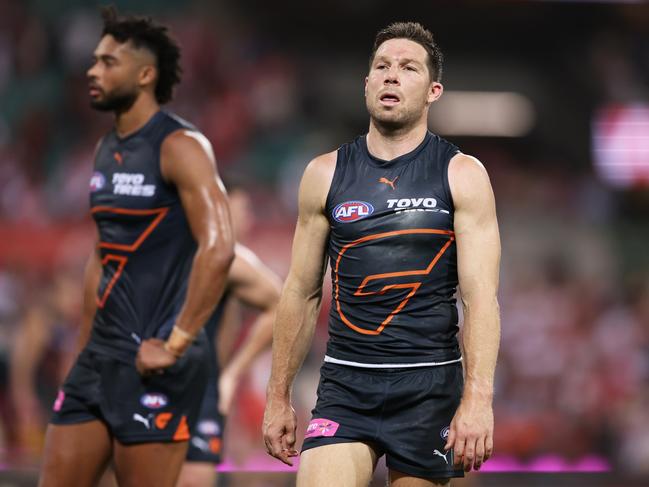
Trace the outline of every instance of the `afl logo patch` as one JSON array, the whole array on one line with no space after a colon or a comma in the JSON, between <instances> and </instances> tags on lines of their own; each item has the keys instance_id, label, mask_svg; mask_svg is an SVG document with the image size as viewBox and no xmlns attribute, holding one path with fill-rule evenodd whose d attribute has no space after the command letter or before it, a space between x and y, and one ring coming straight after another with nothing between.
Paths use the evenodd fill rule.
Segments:
<instances>
[{"instance_id":1,"label":"afl logo patch","mask_svg":"<svg viewBox=\"0 0 649 487\"><path fill-rule=\"evenodd\" d=\"M208 436L215 436L220 434L220 429L219 425L216 421L210 420L204 420L199 422L197 426L197 430L202 434Z\"/></svg>"},{"instance_id":2,"label":"afl logo patch","mask_svg":"<svg viewBox=\"0 0 649 487\"><path fill-rule=\"evenodd\" d=\"M98 172L94 172L90 180L90 191L93 192L97 191L103 188L105 185L106 180L102 173Z\"/></svg>"},{"instance_id":3,"label":"afl logo patch","mask_svg":"<svg viewBox=\"0 0 649 487\"><path fill-rule=\"evenodd\" d=\"M349 201L340 204L335 207L332 213L333 218L337 221L343 223L348 223L358 221L371 215L374 211L373 206L369 203L361 201Z\"/></svg>"},{"instance_id":4,"label":"afl logo patch","mask_svg":"<svg viewBox=\"0 0 649 487\"><path fill-rule=\"evenodd\" d=\"M448 438L449 434L450 428L447 426L440 431L440 435L442 439L446 440Z\"/></svg>"},{"instance_id":5,"label":"afl logo patch","mask_svg":"<svg viewBox=\"0 0 649 487\"><path fill-rule=\"evenodd\" d=\"M151 409L159 409L165 407L168 403L168 399L164 394L158 393L148 393L143 395L140 399L140 403L145 407Z\"/></svg>"}]
</instances>

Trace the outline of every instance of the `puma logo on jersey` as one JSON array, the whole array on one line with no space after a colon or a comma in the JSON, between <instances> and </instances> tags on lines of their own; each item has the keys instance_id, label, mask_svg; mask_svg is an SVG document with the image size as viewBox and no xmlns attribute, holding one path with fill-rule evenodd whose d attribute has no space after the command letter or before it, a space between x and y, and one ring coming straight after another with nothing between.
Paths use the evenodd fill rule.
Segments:
<instances>
[{"instance_id":1,"label":"puma logo on jersey","mask_svg":"<svg viewBox=\"0 0 649 487\"><path fill-rule=\"evenodd\" d=\"M439 450L436 449L433 451L434 455L442 457L447 465L449 464L447 457L448 453L448 451L446 454L442 454Z\"/></svg>"},{"instance_id":2,"label":"puma logo on jersey","mask_svg":"<svg viewBox=\"0 0 649 487\"><path fill-rule=\"evenodd\" d=\"M152 418L151 414L148 418L147 418L137 413L133 413L133 420L138 422L142 422L148 431L151 427L150 421Z\"/></svg>"},{"instance_id":3,"label":"puma logo on jersey","mask_svg":"<svg viewBox=\"0 0 649 487\"><path fill-rule=\"evenodd\" d=\"M152 184L144 184L145 176L140 173L114 173L113 175L112 182L114 187L113 194L120 195L148 197L154 196L155 192L156 186Z\"/></svg>"},{"instance_id":4,"label":"puma logo on jersey","mask_svg":"<svg viewBox=\"0 0 649 487\"><path fill-rule=\"evenodd\" d=\"M428 208L435 208L437 205L437 199L430 197L426 198L413 198L391 199L387 199L388 208L396 208L400 209L411 208L417 208L421 207Z\"/></svg>"},{"instance_id":5,"label":"puma logo on jersey","mask_svg":"<svg viewBox=\"0 0 649 487\"><path fill-rule=\"evenodd\" d=\"M398 176L391 180L386 179L388 178L382 177L379 179L379 183L383 183L391 187L393 191L394 189L395 191L395 184L398 178Z\"/></svg>"}]
</instances>

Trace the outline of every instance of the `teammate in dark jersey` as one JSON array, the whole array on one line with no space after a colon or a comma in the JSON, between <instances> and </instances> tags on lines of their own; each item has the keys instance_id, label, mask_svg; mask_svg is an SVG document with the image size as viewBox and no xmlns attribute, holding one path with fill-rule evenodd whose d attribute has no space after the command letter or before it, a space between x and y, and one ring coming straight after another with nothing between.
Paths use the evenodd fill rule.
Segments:
<instances>
[{"instance_id":1,"label":"teammate in dark jersey","mask_svg":"<svg viewBox=\"0 0 649 487\"><path fill-rule=\"evenodd\" d=\"M217 479L215 465L221 463L222 457L225 421L230 411L239 382L255 359L270 345L272 337L272 325L281 287L281 280L257 258L254 253L238 243L235 248L235 258L229 271L226 291L216 311L205 326L211 352L210 376L196 429L191 438L186 461L182 468L177 487L215 486ZM228 184L228 193L233 227L237 240L244 239L252 219L247 192L241 186ZM254 308L260 313L241 344L235 349L235 344L238 340L241 322L238 303Z\"/></svg>"},{"instance_id":2,"label":"teammate in dark jersey","mask_svg":"<svg viewBox=\"0 0 649 487\"><path fill-rule=\"evenodd\" d=\"M298 474L297 486L367 486L378 458L385 453L391 486L449 485L450 478L479 467L492 453L493 414L492 409L493 379L499 340L497 292L500 247L493 194L485 169L475 158L462 154L455 146L426 130L429 106L441 96L441 54L429 32L417 23L395 23L380 32L376 37L364 90L371 123L367 135L311 161L302 179L291 267L281 296L273 339L273 362L264 423L264 437L268 453L291 465L294 456L296 421L290 398L293 380L310 346L322 292L322 280L328 258L332 271L333 296L329 324L330 337L312 418L306 433ZM464 307L463 358L456 338L458 319L453 295L459 283ZM463 387L462 358L467 382Z\"/></svg>"},{"instance_id":3,"label":"teammate in dark jersey","mask_svg":"<svg viewBox=\"0 0 649 487\"><path fill-rule=\"evenodd\" d=\"M281 280L263 264L253 252L238 243L235 249L235 257L229 273L226 292L214 315L204 327L212 345L210 376L196 429L191 438L186 462L182 469L177 487L182 487L216 485L216 474L215 465L222 462L223 436L224 424L231 407L233 397L239 382L254 360L271 344L272 334L272 325L281 287ZM232 343L231 337L240 330L238 326L231 326L233 321L239 322L236 311L232 314L232 306L228 306L233 300L259 310L260 314L241 345L234 354L220 346L222 342Z\"/></svg>"},{"instance_id":4,"label":"teammate in dark jersey","mask_svg":"<svg viewBox=\"0 0 649 487\"><path fill-rule=\"evenodd\" d=\"M199 400L206 388L207 344L202 328L222 294L233 255L233 239L224 187L219 180L209 142L189 124L159 109L160 105L170 100L173 86L179 81L179 49L163 27L149 19L117 17L114 9L105 9L103 34L94 54L94 63L88 72L92 107L115 113L115 128L101 140L95 156L95 171L90 183L92 215L97 225L100 240L86 267L81 352L54 404L54 415L47 432L40 486L92 486L112 457L118 483L124 486L174 486L187 449L190 432L198 416Z\"/></svg>"}]
</instances>

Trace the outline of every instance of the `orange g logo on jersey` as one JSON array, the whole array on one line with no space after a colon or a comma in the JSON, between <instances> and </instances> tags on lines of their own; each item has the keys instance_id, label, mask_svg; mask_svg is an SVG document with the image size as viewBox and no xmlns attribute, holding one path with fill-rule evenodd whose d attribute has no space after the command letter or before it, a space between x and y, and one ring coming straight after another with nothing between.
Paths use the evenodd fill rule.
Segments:
<instances>
[{"instance_id":1,"label":"orange g logo on jersey","mask_svg":"<svg viewBox=\"0 0 649 487\"><path fill-rule=\"evenodd\" d=\"M135 240L128 243L121 243L100 241L98 244L99 249L110 251L114 250L129 254L136 251L167 215L169 208L143 209L133 209L117 208L105 206L94 207L91 211L93 215L99 213L109 213L125 215L136 217L149 218L150 222L143 228L141 232L134 236ZM97 307L103 308L114 286L121 276L124 269L128 261L129 256L110 252L103 255L101 262L105 272L109 277L102 292L96 297ZM114 268L107 266L111 262L115 262Z\"/></svg>"},{"instance_id":2,"label":"orange g logo on jersey","mask_svg":"<svg viewBox=\"0 0 649 487\"><path fill-rule=\"evenodd\" d=\"M339 251L334 270L334 297L336 308L341 319L348 327L360 333L368 335L379 335L384 329L403 309L421 286L423 277L429 275L439 260L455 239L454 232L449 230L427 229L411 229L394 231L365 236L346 245ZM408 270L375 274L366 276L353 294L353 296L360 297L376 295L382 295L391 290L400 289L411 289L406 295L381 323L374 329L364 328L351 322L343 312L339 298L340 293L339 278L339 269L342 258L349 249L369 241L415 234L431 234L448 236L448 240L434 256L428 265L423 269ZM413 276L413 282L401 282L397 284L387 284L375 291L366 290L369 284L376 281L387 281L391 279L402 278L406 276Z\"/></svg>"},{"instance_id":3,"label":"orange g logo on jersey","mask_svg":"<svg viewBox=\"0 0 649 487\"><path fill-rule=\"evenodd\" d=\"M173 414L168 412L164 412L156 415L155 420L155 425L157 429L164 430L167 426L169 422L172 418Z\"/></svg>"}]
</instances>

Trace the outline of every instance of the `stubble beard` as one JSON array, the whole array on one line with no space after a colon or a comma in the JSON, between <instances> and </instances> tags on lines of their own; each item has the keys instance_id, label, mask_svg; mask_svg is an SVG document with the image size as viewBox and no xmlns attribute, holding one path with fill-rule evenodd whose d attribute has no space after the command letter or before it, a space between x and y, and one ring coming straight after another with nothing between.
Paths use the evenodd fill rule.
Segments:
<instances>
[{"instance_id":1,"label":"stubble beard","mask_svg":"<svg viewBox=\"0 0 649 487\"><path fill-rule=\"evenodd\" d=\"M104 112L109 112L122 113L128 111L133 105L137 99L138 95L137 90L127 91L119 91L115 90L109 94L105 94L104 98L100 100L90 100L90 104L93 109Z\"/></svg>"},{"instance_id":2,"label":"stubble beard","mask_svg":"<svg viewBox=\"0 0 649 487\"><path fill-rule=\"evenodd\" d=\"M381 133L390 134L402 132L406 132L416 125L422 115L421 111L416 111L400 110L401 113L389 113L382 112L381 108L368 102L367 101L366 106L372 122Z\"/></svg>"}]
</instances>

